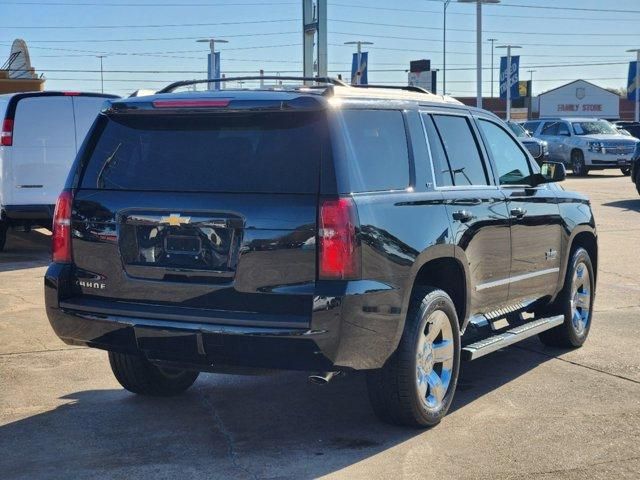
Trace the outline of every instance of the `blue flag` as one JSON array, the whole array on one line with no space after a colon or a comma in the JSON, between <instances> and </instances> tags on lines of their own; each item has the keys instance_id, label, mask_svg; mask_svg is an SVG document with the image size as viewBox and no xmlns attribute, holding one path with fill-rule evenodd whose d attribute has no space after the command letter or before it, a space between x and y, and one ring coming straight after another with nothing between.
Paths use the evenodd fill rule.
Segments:
<instances>
[{"instance_id":1,"label":"blue flag","mask_svg":"<svg viewBox=\"0 0 640 480\"><path fill-rule=\"evenodd\" d=\"M360 54L354 52L352 62L351 81L352 84L359 84L364 85L368 84L368 52L363 52Z\"/></svg>"},{"instance_id":2,"label":"blue flag","mask_svg":"<svg viewBox=\"0 0 640 480\"><path fill-rule=\"evenodd\" d=\"M627 98L630 100L635 101L636 84L637 66L637 62L633 61L629 65L628 77L627 94Z\"/></svg>"},{"instance_id":3,"label":"blue flag","mask_svg":"<svg viewBox=\"0 0 640 480\"><path fill-rule=\"evenodd\" d=\"M519 85L519 56L511 56L511 64L508 75L507 72L507 57L501 57L500 68L500 98L506 100L507 96L507 78L509 78L509 85L511 89L511 94L510 96L512 100L520 98Z\"/></svg>"}]
</instances>

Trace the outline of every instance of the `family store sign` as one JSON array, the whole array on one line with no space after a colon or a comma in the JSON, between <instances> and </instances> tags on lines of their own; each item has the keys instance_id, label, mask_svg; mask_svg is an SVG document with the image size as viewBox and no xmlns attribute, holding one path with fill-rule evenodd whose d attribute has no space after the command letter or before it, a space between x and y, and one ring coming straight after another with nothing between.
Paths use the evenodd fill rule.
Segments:
<instances>
[{"instance_id":1,"label":"family store sign","mask_svg":"<svg viewBox=\"0 0 640 480\"><path fill-rule=\"evenodd\" d=\"M583 80L578 80L569 84L562 86L539 95L539 107L540 117L569 116L589 116L607 118L619 118L619 105L620 97L616 94Z\"/></svg>"}]
</instances>

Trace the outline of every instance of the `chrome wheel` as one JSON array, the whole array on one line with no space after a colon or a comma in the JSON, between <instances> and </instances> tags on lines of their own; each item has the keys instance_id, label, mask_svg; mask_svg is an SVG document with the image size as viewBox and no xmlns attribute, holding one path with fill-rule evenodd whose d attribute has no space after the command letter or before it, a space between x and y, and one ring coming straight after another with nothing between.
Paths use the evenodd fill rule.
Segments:
<instances>
[{"instance_id":1,"label":"chrome wheel","mask_svg":"<svg viewBox=\"0 0 640 480\"><path fill-rule=\"evenodd\" d=\"M589 270L585 263L581 262L576 266L572 281L571 298L571 306L572 324L576 334L580 336L584 335L590 319L591 297L591 286Z\"/></svg>"},{"instance_id":2,"label":"chrome wheel","mask_svg":"<svg viewBox=\"0 0 640 480\"><path fill-rule=\"evenodd\" d=\"M429 315L418 340L416 356L416 385L419 397L426 408L433 411L440 409L450 384L454 362L454 341L452 328L448 316L442 310L436 310Z\"/></svg>"}]
</instances>

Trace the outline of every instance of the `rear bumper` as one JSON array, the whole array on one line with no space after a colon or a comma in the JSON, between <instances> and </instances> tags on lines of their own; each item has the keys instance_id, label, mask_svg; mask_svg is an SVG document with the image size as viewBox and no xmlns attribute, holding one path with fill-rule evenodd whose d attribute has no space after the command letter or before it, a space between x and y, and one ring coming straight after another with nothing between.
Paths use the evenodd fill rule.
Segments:
<instances>
[{"instance_id":1,"label":"rear bumper","mask_svg":"<svg viewBox=\"0 0 640 480\"><path fill-rule=\"evenodd\" d=\"M43 223L45 226L51 224L55 207L54 205L43 204L45 205L6 205L2 207L4 213L4 217L10 221L34 221Z\"/></svg>"},{"instance_id":2,"label":"rear bumper","mask_svg":"<svg viewBox=\"0 0 640 480\"><path fill-rule=\"evenodd\" d=\"M189 318L178 319L146 314L142 316L116 309L98 311L82 307L82 302L65 299L74 289L71 283L71 265L51 264L45 276L45 301L48 318L56 334L67 344L80 345L126 353L141 354L154 361L167 362L201 370L216 371L234 367L314 371L326 371L344 369L369 369L381 367L395 349L402 329L404 316L398 307L382 315L379 310L371 314L371 305L378 304L391 305L390 299L399 293L387 285L372 281L342 282L316 286L323 294L314 296L314 308L310 325L294 327L284 322L279 326L266 325L256 317L255 325L230 318L220 318L220 323L202 322Z\"/></svg>"}]
</instances>

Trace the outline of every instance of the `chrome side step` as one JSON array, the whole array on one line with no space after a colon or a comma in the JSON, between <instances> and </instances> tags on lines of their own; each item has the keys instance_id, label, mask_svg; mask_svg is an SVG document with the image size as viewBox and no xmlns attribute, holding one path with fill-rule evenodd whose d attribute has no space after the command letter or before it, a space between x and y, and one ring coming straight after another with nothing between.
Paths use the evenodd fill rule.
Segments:
<instances>
[{"instance_id":1,"label":"chrome side step","mask_svg":"<svg viewBox=\"0 0 640 480\"><path fill-rule=\"evenodd\" d=\"M542 332L560 325L564 322L564 315L556 316L535 320L506 331L498 335L489 337L466 346L462 350L462 359L468 361L474 360L497 350L508 346Z\"/></svg>"}]
</instances>

